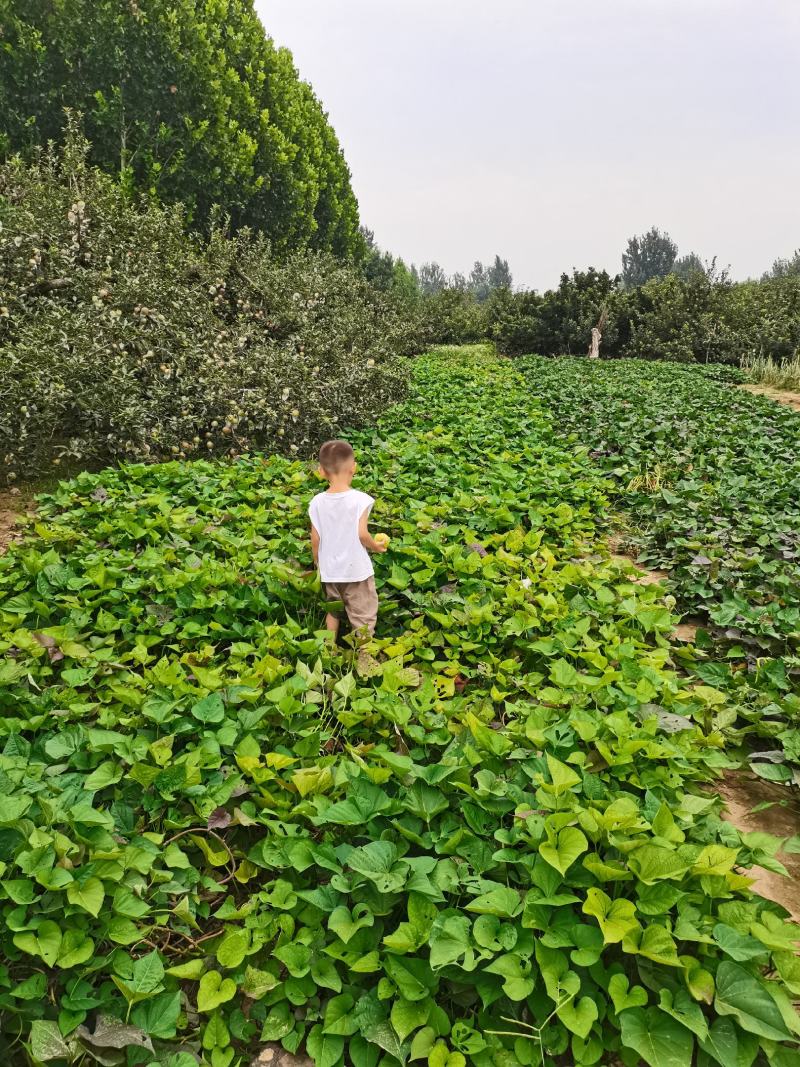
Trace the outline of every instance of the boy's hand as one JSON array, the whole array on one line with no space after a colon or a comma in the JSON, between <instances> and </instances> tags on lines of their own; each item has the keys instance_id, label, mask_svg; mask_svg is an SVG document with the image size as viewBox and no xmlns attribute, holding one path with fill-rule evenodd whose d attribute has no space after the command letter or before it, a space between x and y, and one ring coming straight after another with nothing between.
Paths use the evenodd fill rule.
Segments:
<instances>
[{"instance_id":1,"label":"boy's hand","mask_svg":"<svg viewBox=\"0 0 800 1067\"><path fill-rule=\"evenodd\" d=\"M380 553L384 553L387 551L390 540L389 536L384 533L377 533L373 539L374 546L373 551Z\"/></svg>"}]
</instances>

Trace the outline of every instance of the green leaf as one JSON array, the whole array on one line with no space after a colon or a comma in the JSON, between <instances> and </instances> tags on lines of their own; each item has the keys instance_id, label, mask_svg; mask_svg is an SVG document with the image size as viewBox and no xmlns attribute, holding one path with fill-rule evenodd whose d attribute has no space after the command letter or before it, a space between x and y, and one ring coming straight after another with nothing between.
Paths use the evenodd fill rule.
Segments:
<instances>
[{"instance_id":1,"label":"green leaf","mask_svg":"<svg viewBox=\"0 0 800 1067\"><path fill-rule=\"evenodd\" d=\"M340 992L342 988L342 982L339 974L333 961L325 957L319 957L312 962L311 971L311 976L316 985L319 987L330 989L336 992Z\"/></svg>"},{"instance_id":2,"label":"green leaf","mask_svg":"<svg viewBox=\"0 0 800 1067\"><path fill-rule=\"evenodd\" d=\"M581 854L587 850L589 844L584 834L576 828L568 826L561 830L553 837L539 845L539 852L544 860L565 876L567 871Z\"/></svg>"},{"instance_id":3,"label":"green leaf","mask_svg":"<svg viewBox=\"0 0 800 1067\"><path fill-rule=\"evenodd\" d=\"M519 914L522 910L522 903L519 893L515 890L498 884L496 888L484 893L465 904L465 909L470 912L492 915L507 918L511 918Z\"/></svg>"},{"instance_id":4,"label":"green leaf","mask_svg":"<svg viewBox=\"0 0 800 1067\"><path fill-rule=\"evenodd\" d=\"M31 955L39 956L49 968L55 965L61 947L62 937L61 931L57 924L51 920L45 920L40 923L35 931L18 933L13 936L13 943L18 949Z\"/></svg>"},{"instance_id":5,"label":"green leaf","mask_svg":"<svg viewBox=\"0 0 800 1067\"><path fill-rule=\"evenodd\" d=\"M557 1008L557 1016L571 1032L583 1039L587 1037L598 1017L598 1008L596 1002L587 996L583 996L579 1001L575 999L571 1000Z\"/></svg>"},{"instance_id":6,"label":"green leaf","mask_svg":"<svg viewBox=\"0 0 800 1067\"><path fill-rule=\"evenodd\" d=\"M359 1025L358 1019L353 1010L354 1006L354 998L348 994L341 994L330 999L325 1007L324 1022L324 1032L342 1036L350 1036L357 1032Z\"/></svg>"},{"instance_id":7,"label":"green leaf","mask_svg":"<svg viewBox=\"0 0 800 1067\"><path fill-rule=\"evenodd\" d=\"M472 955L470 939L470 923L466 916L450 913L441 913L433 924L430 934L430 965L434 970L465 960L471 963Z\"/></svg>"},{"instance_id":8,"label":"green leaf","mask_svg":"<svg viewBox=\"0 0 800 1067\"><path fill-rule=\"evenodd\" d=\"M273 956L282 962L293 977L302 978L310 972L312 955L310 947L297 941L284 944L273 950Z\"/></svg>"},{"instance_id":9,"label":"green leaf","mask_svg":"<svg viewBox=\"0 0 800 1067\"><path fill-rule=\"evenodd\" d=\"M409 1058L412 1061L420 1059L427 1059L436 1041L436 1032L432 1027L427 1026L417 1032L412 1040Z\"/></svg>"},{"instance_id":10,"label":"green leaf","mask_svg":"<svg viewBox=\"0 0 800 1067\"><path fill-rule=\"evenodd\" d=\"M676 967L680 965L675 941L671 934L664 928L657 924L651 923L643 929L636 929L627 934L623 941L623 950L627 952L636 953L663 965Z\"/></svg>"},{"instance_id":11,"label":"green leaf","mask_svg":"<svg viewBox=\"0 0 800 1067\"><path fill-rule=\"evenodd\" d=\"M349 798L328 806L320 817L320 822L349 826L362 826L390 806L390 802L385 792L370 782L357 780L351 784Z\"/></svg>"},{"instance_id":12,"label":"green leaf","mask_svg":"<svg viewBox=\"0 0 800 1067\"><path fill-rule=\"evenodd\" d=\"M282 1001L274 1006L268 1011L262 1028L261 1041L280 1041L295 1029L295 1019L292 1013L288 1002Z\"/></svg>"},{"instance_id":13,"label":"green leaf","mask_svg":"<svg viewBox=\"0 0 800 1067\"><path fill-rule=\"evenodd\" d=\"M356 1035L350 1041L348 1045L348 1054L352 1063L352 1067L377 1067L378 1061L380 1057L380 1048L373 1044L368 1043L362 1036Z\"/></svg>"},{"instance_id":14,"label":"green leaf","mask_svg":"<svg viewBox=\"0 0 800 1067\"><path fill-rule=\"evenodd\" d=\"M64 933L60 944L57 962L58 967L65 970L85 963L92 958L95 948L93 940L85 935L81 929L69 928Z\"/></svg>"},{"instance_id":15,"label":"green leaf","mask_svg":"<svg viewBox=\"0 0 800 1067\"><path fill-rule=\"evenodd\" d=\"M122 779L123 769L121 765L109 760L102 763L84 780L84 788L90 791L99 791L117 783Z\"/></svg>"},{"instance_id":16,"label":"green leaf","mask_svg":"<svg viewBox=\"0 0 800 1067\"><path fill-rule=\"evenodd\" d=\"M269 992L273 990L279 983L278 978L270 972L248 966L245 971L245 975L240 988L243 995L254 1000L260 1000Z\"/></svg>"},{"instance_id":17,"label":"green leaf","mask_svg":"<svg viewBox=\"0 0 800 1067\"><path fill-rule=\"evenodd\" d=\"M695 999L709 1004L713 1003L715 988L713 975L705 969L695 965L685 972L685 978L688 990Z\"/></svg>"},{"instance_id":18,"label":"green leaf","mask_svg":"<svg viewBox=\"0 0 800 1067\"><path fill-rule=\"evenodd\" d=\"M83 883L73 882L67 888L67 897L69 902L81 908L96 917L99 913L103 903L105 892L102 881L97 878L90 878Z\"/></svg>"},{"instance_id":19,"label":"green leaf","mask_svg":"<svg viewBox=\"0 0 800 1067\"><path fill-rule=\"evenodd\" d=\"M33 797L16 797L4 796L0 798L0 826L13 826L28 811L33 801Z\"/></svg>"},{"instance_id":20,"label":"green leaf","mask_svg":"<svg viewBox=\"0 0 800 1067\"><path fill-rule=\"evenodd\" d=\"M671 990L663 988L659 991L661 1008L695 1034L699 1039L704 1040L708 1035L708 1025L704 1015L698 1004L691 1000L686 990L679 989L673 994Z\"/></svg>"},{"instance_id":21,"label":"green leaf","mask_svg":"<svg viewBox=\"0 0 800 1067\"><path fill-rule=\"evenodd\" d=\"M713 937L722 950L736 961L741 962L766 956L768 950L764 944L754 938L740 933L732 927L719 922L713 929Z\"/></svg>"},{"instance_id":22,"label":"green leaf","mask_svg":"<svg viewBox=\"0 0 800 1067\"><path fill-rule=\"evenodd\" d=\"M168 968L166 973L171 975L180 979L197 980L201 977L206 969L206 963L204 959L195 959Z\"/></svg>"},{"instance_id":23,"label":"green leaf","mask_svg":"<svg viewBox=\"0 0 800 1067\"><path fill-rule=\"evenodd\" d=\"M635 916L635 906L633 902L622 898L612 899L600 889L592 887L587 890L586 899L582 907L583 912L596 918L599 924L605 944L614 944L622 941L624 937L640 925Z\"/></svg>"},{"instance_id":24,"label":"green leaf","mask_svg":"<svg viewBox=\"0 0 800 1067\"><path fill-rule=\"evenodd\" d=\"M408 1001L401 997L395 1000L391 1009L391 1022L401 1042L414 1031L425 1025L428 1019L430 1008L427 1001Z\"/></svg>"},{"instance_id":25,"label":"green leaf","mask_svg":"<svg viewBox=\"0 0 800 1067\"><path fill-rule=\"evenodd\" d=\"M221 696L217 693L212 693L193 705L191 709L191 714L202 723L210 724L222 722L225 716L225 707Z\"/></svg>"},{"instance_id":26,"label":"green leaf","mask_svg":"<svg viewBox=\"0 0 800 1067\"><path fill-rule=\"evenodd\" d=\"M410 812L429 824L437 814L448 809L450 803L441 790L418 780L404 796L404 805Z\"/></svg>"},{"instance_id":27,"label":"green leaf","mask_svg":"<svg viewBox=\"0 0 800 1067\"><path fill-rule=\"evenodd\" d=\"M739 1061L738 1053L739 1044L735 1025L731 1018L717 1017L711 1024L707 1038L699 1040L699 1048L708 1056L724 1067L738 1067Z\"/></svg>"},{"instance_id":28,"label":"green leaf","mask_svg":"<svg viewBox=\"0 0 800 1067\"><path fill-rule=\"evenodd\" d=\"M550 668L550 675L554 685L563 689L577 688L579 681L579 675L575 668L565 659L560 658L553 661Z\"/></svg>"},{"instance_id":29,"label":"green leaf","mask_svg":"<svg viewBox=\"0 0 800 1067\"><path fill-rule=\"evenodd\" d=\"M161 994L135 1006L132 1012L132 1019L135 1025L151 1036L167 1040L175 1037L181 1004L181 997L179 989L172 992L165 992Z\"/></svg>"},{"instance_id":30,"label":"green leaf","mask_svg":"<svg viewBox=\"0 0 800 1067\"><path fill-rule=\"evenodd\" d=\"M691 1067L694 1042L692 1035L681 1024L657 1007L628 1009L619 1014L623 1047L634 1050L649 1067Z\"/></svg>"},{"instance_id":31,"label":"green leaf","mask_svg":"<svg viewBox=\"0 0 800 1067\"><path fill-rule=\"evenodd\" d=\"M722 961L717 968L714 1007L719 1015L733 1015L745 1031L776 1041L786 1040L791 1037L777 1004L762 981L737 963Z\"/></svg>"},{"instance_id":32,"label":"green leaf","mask_svg":"<svg viewBox=\"0 0 800 1067\"><path fill-rule=\"evenodd\" d=\"M474 713L468 711L464 717L465 724L469 729L478 746L482 749L497 756L501 756L508 752L513 746L512 741L498 730L493 730L479 719Z\"/></svg>"},{"instance_id":33,"label":"green leaf","mask_svg":"<svg viewBox=\"0 0 800 1067\"><path fill-rule=\"evenodd\" d=\"M154 950L136 960L133 965L132 971L131 988L138 992L148 993L156 991L162 983L164 976L164 968L158 952Z\"/></svg>"},{"instance_id":34,"label":"green leaf","mask_svg":"<svg viewBox=\"0 0 800 1067\"><path fill-rule=\"evenodd\" d=\"M401 1064L405 1064L410 1050L410 1044L399 1039L389 1020L381 1019L363 1027L363 1033L365 1038L382 1049Z\"/></svg>"},{"instance_id":35,"label":"green leaf","mask_svg":"<svg viewBox=\"0 0 800 1067\"><path fill-rule=\"evenodd\" d=\"M660 880L681 878L689 869L690 863L681 857L674 850L651 844L643 844L630 853L628 860L629 866L644 884L650 885Z\"/></svg>"},{"instance_id":36,"label":"green leaf","mask_svg":"<svg viewBox=\"0 0 800 1067\"><path fill-rule=\"evenodd\" d=\"M335 933L347 944L360 929L372 926L374 922L374 917L368 905L361 903L355 905L352 912L343 904L335 908L328 918L328 928Z\"/></svg>"},{"instance_id":37,"label":"green leaf","mask_svg":"<svg viewBox=\"0 0 800 1067\"><path fill-rule=\"evenodd\" d=\"M219 972L211 970L205 973L200 980L197 997L197 1010L204 1013L210 1013L224 1003L232 999L236 992L236 984L231 978L223 978Z\"/></svg>"},{"instance_id":38,"label":"green leaf","mask_svg":"<svg viewBox=\"0 0 800 1067\"><path fill-rule=\"evenodd\" d=\"M235 969L243 962L250 945L250 937L247 931L236 929L228 929L224 935L216 950L216 958L220 966L230 969Z\"/></svg>"},{"instance_id":39,"label":"green leaf","mask_svg":"<svg viewBox=\"0 0 800 1067\"><path fill-rule=\"evenodd\" d=\"M335 1067L342 1055L344 1047L344 1039L339 1036L325 1033L321 1024L317 1024L311 1029L306 1040L307 1051L314 1061L316 1067Z\"/></svg>"},{"instance_id":40,"label":"green leaf","mask_svg":"<svg viewBox=\"0 0 800 1067\"><path fill-rule=\"evenodd\" d=\"M550 787L556 796L562 795L580 784L581 780L579 775L569 766L554 758L551 754L547 752L546 759L552 784Z\"/></svg>"},{"instance_id":41,"label":"green leaf","mask_svg":"<svg viewBox=\"0 0 800 1067\"><path fill-rule=\"evenodd\" d=\"M608 992L613 1004L615 1013L619 1014L629 1008L642 1007L647 1004L648 996L646 991L642 986L636 985L629 988L629 978L623 974L614 974L609 981Z\"/></svg>"}]
</instances>

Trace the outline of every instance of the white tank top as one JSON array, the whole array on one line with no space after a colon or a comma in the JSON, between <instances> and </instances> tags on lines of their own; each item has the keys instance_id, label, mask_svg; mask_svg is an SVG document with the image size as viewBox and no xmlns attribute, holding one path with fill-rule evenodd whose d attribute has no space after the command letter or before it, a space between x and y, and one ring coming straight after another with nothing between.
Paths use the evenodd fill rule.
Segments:
<instances>
[{"instance_id":1,"label":"white tank top","mask_svg":"<svg viewBox=\"0 0 800 1067\"><path fill-rule=\"evenodd\" d=\"M343 492L321 492L312 499L309 508L309 517L320 538L319 553L320 580L327 583L354 582L365 580L374 573L372 562L368 553L360 542L358 529L361 516L372 508L375 500L366 493L351 488Z\"/></svg>"}]
</instances>

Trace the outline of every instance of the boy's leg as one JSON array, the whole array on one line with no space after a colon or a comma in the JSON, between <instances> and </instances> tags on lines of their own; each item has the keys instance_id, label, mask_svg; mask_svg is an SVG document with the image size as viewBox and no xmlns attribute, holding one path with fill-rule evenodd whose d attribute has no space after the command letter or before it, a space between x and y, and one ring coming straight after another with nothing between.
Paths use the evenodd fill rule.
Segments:
<instances>
[{"instance_id":1,"label":"boy's leg","mask_svg":"<svg viewBox=\"0 0 800 1067\"><path fill-rule=\"evenodd\" d=\"M340 617L329 611L326 615L325 625L327 630L332 634L335 643L338 634L340 623ZM328 600L342 600L342 594L339 585L325 584L325 591Z\"/></svg>"},{"instance_id":2,"label":"boy's leg","mask_svg":"<svg viewBox=\"0 0 800 1067\"><path fill-rule=\"evenodd\" d=\"M378 605L378 599L375 584L374 575L360 582L345 583L340 588L347 615L359 643L365 643L374 633L377 621Z\"/></svg>"}]
</instances>

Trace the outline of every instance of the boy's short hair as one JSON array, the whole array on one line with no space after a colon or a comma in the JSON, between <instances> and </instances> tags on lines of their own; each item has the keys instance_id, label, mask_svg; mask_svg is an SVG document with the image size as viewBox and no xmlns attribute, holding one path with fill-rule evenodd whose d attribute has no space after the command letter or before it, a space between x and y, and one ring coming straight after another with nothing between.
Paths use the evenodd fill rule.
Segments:
<instances>
[{"instance_id":1,"label":"boy's short hair","mask_svg":"<svg viewBox=\"0 0 800 1067\"><path fill-rule=\"evenodd\" d=\"M354 452L350 444L343 440L331 440L326 442L321 446L319 454L319 464L328 475L335 475L341 470L343 466L354 459Z\"/></svg>"}]
</instances>

